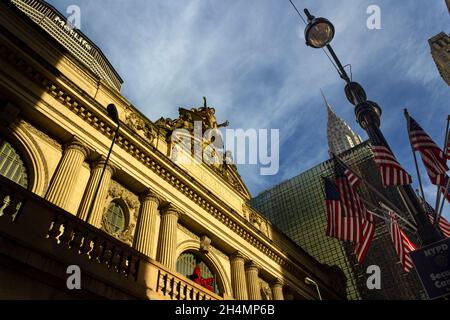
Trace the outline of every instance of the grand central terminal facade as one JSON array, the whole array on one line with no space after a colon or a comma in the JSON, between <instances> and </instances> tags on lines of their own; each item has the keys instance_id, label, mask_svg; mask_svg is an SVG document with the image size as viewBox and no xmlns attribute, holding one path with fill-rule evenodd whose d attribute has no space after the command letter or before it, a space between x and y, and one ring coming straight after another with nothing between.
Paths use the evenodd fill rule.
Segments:
<instances>
[{"instance_id":1,"label":"grand central terminal facade","mask_svg":"<svg viewBox=\"0 0 450 320\"><path fill-rule=\"evenodd\" d=\"M0 1L0 278L2 299L133 299L214 300L227 299L250 300L318 299L317 288L304 282L307 277L316 283L323 299L345 299L345 278L339 268L321 264L277 229L261 214L249 205L250 195L233 164L210 165L203 163L195 165L182 165L172 161L173 143L170 138L172 131L180 127L189 130L194 118L202 120L205 128L218 128L214 109L206 105L180 110L180 118L149 120L119 92L122 80L98 47L77 29L68 28L63 22L65 18L51 6L39 0ZM81 269L81 289L67 289L68 267L74 265ZM110 158L105 167L105 162L117 125L108 114L107 107L111 103L117 108L120 126Z\"/></svg>"}]
</instances>

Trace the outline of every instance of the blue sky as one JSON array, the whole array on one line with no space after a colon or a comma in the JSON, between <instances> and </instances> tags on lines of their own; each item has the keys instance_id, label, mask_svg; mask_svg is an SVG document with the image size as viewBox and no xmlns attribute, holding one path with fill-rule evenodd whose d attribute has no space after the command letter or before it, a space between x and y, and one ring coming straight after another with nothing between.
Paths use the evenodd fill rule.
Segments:
<instances>
[{"instance_id":1,"label":"blue sky","mask_svg":"<svg viewBox=\"0 0 450 320\"><path fill-rule=\"evenodd\" d=\"M326 112L320 93L321 87L336 111L364 140L368 137L356 122L352 105L346 100L343 90L344 85L323 52L305 46L303 35L304 26L287 0L239 0L229 1L207 0L135 0L131 1L119 0L96 1L80 0L51 0L50 3L64 14L68 5L78 5L81 10L81 30L100 47L124 80L122 94L153 121L162 116L176 118L178 108L202 105L202 96L207 96L209 105L215 107L218 121L230 120L230 128L280 128L280 172L273 176L260 176L258 166L239 166L239 171L253 196L327 159ZM301 10L307 6L313 14L324 16L332 21L336 29L333 47L344 64L352 63L353 78L365 87L369 99L376 101L383 108L382 129L401 164L416 177L402 109L407 106L409 111L439 144L443 144L446 115L450 113L450 89L440 77L432 58L427 40L440 31L450 32L450 18L444 0L413 0L405 1L383 0L339 0L295 0L297 7ZM381 10L381 30L371 30L366 27L368 5L378 5ZM435 189L423 175L429 202L434 203Z\"/></svg>"}]
</instances>

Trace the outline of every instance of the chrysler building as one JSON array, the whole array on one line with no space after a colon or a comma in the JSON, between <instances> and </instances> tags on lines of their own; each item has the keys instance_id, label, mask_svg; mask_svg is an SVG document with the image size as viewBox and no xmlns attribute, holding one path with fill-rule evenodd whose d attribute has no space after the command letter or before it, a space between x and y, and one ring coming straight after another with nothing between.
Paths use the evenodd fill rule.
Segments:
<instances>
[{"instance_id":1,"label":"chrysler building","mask_svg":"<svg viewBox=\"0 0 450 320\"><path fill-rule=\"evenodd\" d=\"M324 94L322 93L327 109L328 116L327 125L327 138L329 147L329 151L335 154L339 154L354 147L362 142L361 137L353 131L350 127L345 121L338 117L329 104Z\"/></svg>"}]
</instances>

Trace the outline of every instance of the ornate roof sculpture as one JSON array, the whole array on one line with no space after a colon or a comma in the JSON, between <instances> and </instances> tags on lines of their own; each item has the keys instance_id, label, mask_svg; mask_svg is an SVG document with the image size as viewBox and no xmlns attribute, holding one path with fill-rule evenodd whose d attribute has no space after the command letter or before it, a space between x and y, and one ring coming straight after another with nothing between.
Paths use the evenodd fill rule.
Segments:
<instances>
[{"instance_id":1,"label":"ornate roof sculpture","mask_svg":"<svg viewBox=\"0 0 450 320\"><path fill-rule=\"evenodd\" d=\"M361 137L353 131L350 127L345 121L338 117L329 104L325 96L322 91L323 98L327 109L328 116L327 127L327 138L329 147L329 151L335 154L339 154L352 148L357 145L362 143Z\"/></svg>"},{"instance_id":2,"label":"ornate roof sculpture","mask_svg":"<svg viewBox=\"0 0 450 320\"><path fill-rule=\"evenodd\" d=\"M197 121L201 123L202 133L201 142L204 149L213 144L217 148L212 152L217 152L221 159L227 159L229 160L218 163L209 164L203 160L203 163L211 169L246 198L250 200L251 196L242 180L237 170L236 166L232 161L231 151L224 150L223 140L217 141L216 138L221 136L219 129L228 126L229 122L218 123L215 114L215 109L207 105L207 100L203 96L203 107L194 107L187 109L181 107L178 109L179 113L179 117L175 119L167 118L162 117L155 122L155 124L163 135L165 135L167 142L170 142L172 133L177 129L184 129L193 135L195 134L194 130L194 126Z\"/></svg>"}]
</instances>

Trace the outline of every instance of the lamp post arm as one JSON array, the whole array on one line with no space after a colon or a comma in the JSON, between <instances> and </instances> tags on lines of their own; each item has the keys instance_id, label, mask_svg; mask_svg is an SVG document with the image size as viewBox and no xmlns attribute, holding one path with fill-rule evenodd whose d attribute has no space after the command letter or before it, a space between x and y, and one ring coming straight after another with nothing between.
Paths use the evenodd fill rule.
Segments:
<instances>
[{"instance_id":1,"label":"lamp post arm","mask_svg":"<svg viewBox=\"0 0 450 320\"><path fill-rule=\"evenodd\" d=\"M100 185L104 175L106 168L107 164L108 164L111 153L116 139L120 128L120 124L118 121L117 125L112 141L111 145L108 152L105 162L103 166L99 181L98 182L91 202L90 205L86 219L86 222L88 222L88 224L91 217L93 208L99 191Z\"/></svg>"},{"instance_id":2,"label":"lamp post arm","mask_svg":"<svg viewBox=\"0 0 450 320\"><path fill-rule=\"evenodd\" d=\"M348 83L352 82L351 81L351 80L342 64L332 48L333 47L329 44L327 44L326 47L337 66L340 73L340 77Z\"/></svg>"}]
</instances>

